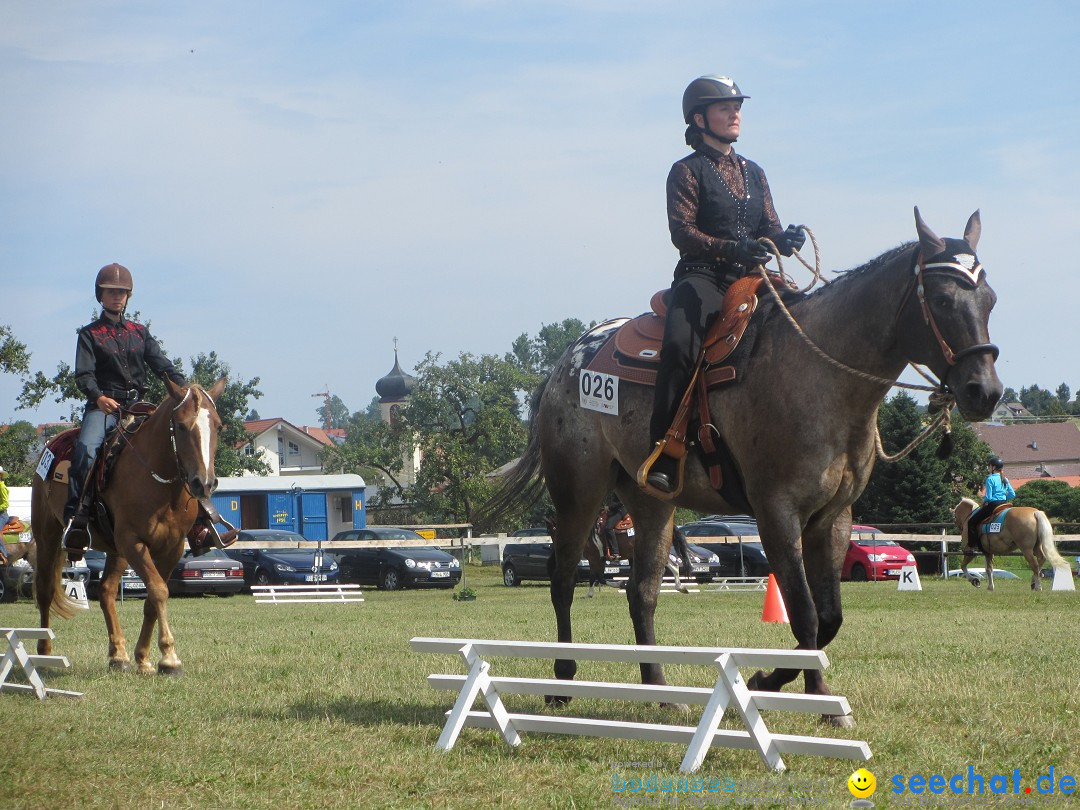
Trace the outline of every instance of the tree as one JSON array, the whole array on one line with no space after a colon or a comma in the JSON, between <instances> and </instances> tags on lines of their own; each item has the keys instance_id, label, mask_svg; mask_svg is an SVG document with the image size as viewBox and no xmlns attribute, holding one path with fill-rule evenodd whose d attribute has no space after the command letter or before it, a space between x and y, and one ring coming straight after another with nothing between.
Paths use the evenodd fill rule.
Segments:
<instances>
[{"instance_id":1,"label":"tree","mask_svg":"<svg viewBox=\"0 0 1080 810\"><path fill-rule=\"evenodd\" d=\"M427 519L451 522L475 522L479 508L493 493L498 482L488 474L523 452L527 439L527 428L521 417L520 393L531 385L532 375L513 362L490 355L473 356L464 352L456 359L440 366L438 354L429 353L417 368L417 383L409 403L401 415L402 431L419 441L423 456L423 463L409 497L417 513Z\"/></svg>"},{"instance_id":2,"label":"tree","mask_svg":"<svg viewBox=\"0 0 1080 810\"><path fill-rule=\"evenodd\" d=\"M1004 390L1000 401L1004 403L1013 403L1019 401L1019 396L1014 388L1006 387Z\"/></svg>"},{"instance_id":3,"label":"tree","mask_svg":"<svg viewBox=\"0 0 1080 810\"><path fill-rule=\"evenodd\" d=\"M1020 401L1034 416L1056 416L1065 414L1064 408L1055 396L1048 391L1036 385L1029 387L1020 388Z\"/></svg>"},{"instance_id":4,"label":"tree","mask_svg":"<svg viewBox=\"0 0 1080 810\"><path fill-rule=\"evenodd\" d=\"M21 375L27 375L31 372L29 366L30 354L25 345L16 339L8 326L0 324L0 372Z\"/></svg>"},{"instance_id":5,"label":"tree","mask_svg":"<svg viewBox=\"0 0 1080 810\"><path fill-rule=\"evenodd\" d=\"M1070 400L1070 396L1071 394L1069 386L1063 381L1056 390L1055 395L1059 402L1063 407L1067 406Z\"/></svg>"},{"instance_id":6,"label":"tree","mask_svg":"<svg viewBox=\"0 0 1080 810\"><path fill-rule=\"evenodd\" d=\"M10 424L0 426L0 463L7 473L7 483L12 486L29 486L34 473L41 444L35 427L29 421L21 420Z\"/></svg>"},{"instance_id":7,"label":"tree","mask_svg":"<svg viewBox=\"0 0 1080 810\"><path fill-rule=\"evenodd\" d=\"M853 506L853 514L859 523L927 523L951 520L951 511L961 497L975 493L982 482L980 475L991 450L955 411L951 423L953 452L946 460L938 459L936 451L936 442L932 439L921 444L908 456L893 463L878 460L865 490ZM908 445L922 430L927 422L926 416L908 394L901 392L883 403L877 416L883 447L887 453L895 453Z\"/></svg>"},{"instance_id":8,"label":"tree","mask_svg":"<svg viewBox=\"0 0 1080 810\"><path fill-rule=\"evenodd\" d=\"M1049 479L1036 479L1028 482L1017 489L1014 504L1018 506L1029 506L1040 509L1053 519L1068 522L1080 521L1080 497L1080 490L1075 490L1064 481Z\"/></svg>"},{"instance_id":9,"label":"tree","mask_svg":"<svg viewBox=\"0 0 1080 810\"><path fill-rule=\"evenodd\" d=\"M252 407L244 418L244 422L256 421L260 420L260 415L256 409L253 408Z\"/></svg>"},{"instance_id":10,"label":"tree","mask_svg":"<svg viewBox=\"0 0 1080 810\"><path fill-rule=\"evenodd\" d=\"M347 406L337 395L333 395L329 398L329 402L322 405L315 410L320 424L327 428L344 428L349 420L349 412Z\"/></svg>"},{"instance_id":11,"label":"tree","mask_svg":"<svg viewBox=\"0 0 1080 810\"><path fill-rule=\"evenodd\" d=\"M398 424L391 425L365 412L355 412L345 425L346 435L344 443L324 448L321 453L323 469L359 474L368 482L378 482L380 486L379 504L387 504L403 492L403 486L399 478L402 470L406 447L405 434Z\"/></svg>"},{"instance_id":12,"label":"tree","mask_svg":"<svg viewBox=\"0 0 1080 810\"><path fill-rule=\"evenodd\" d=\"M536 382L525 390L530 390L549 374L554 365L570 345L588 329L596 325L595 320L587 328L584 323L576 318L568 318L557 324L542 325L537 337L531 338L524 332L513 342L511 354L506 356L506 360L536 378Z\"/></svg>"}]
</instances>

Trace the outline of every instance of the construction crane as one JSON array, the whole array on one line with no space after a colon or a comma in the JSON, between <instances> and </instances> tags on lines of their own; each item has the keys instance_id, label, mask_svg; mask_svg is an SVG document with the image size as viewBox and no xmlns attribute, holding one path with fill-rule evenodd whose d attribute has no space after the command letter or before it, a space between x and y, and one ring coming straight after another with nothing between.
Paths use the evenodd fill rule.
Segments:
<instances>
[{"instance_id":1,"label":"construction crane","mask_svg":"<svg viewBox=\"0 0 1080 810\"><path fill-rule=\"evenodd\" d=\"M331 394L327 384L324 384L324 391L312 394L311 396L321 398L324 400L323 426L325 430L331 429L330 412Z\"/></svg>"}]
</instances>

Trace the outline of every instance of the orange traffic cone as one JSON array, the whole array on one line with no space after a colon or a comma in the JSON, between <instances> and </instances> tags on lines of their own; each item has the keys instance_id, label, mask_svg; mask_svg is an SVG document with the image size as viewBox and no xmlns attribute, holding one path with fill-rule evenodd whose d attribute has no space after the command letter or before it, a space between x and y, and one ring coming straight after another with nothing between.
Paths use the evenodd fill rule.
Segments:
<instances>
[{"instance_id":1,"label":"orange traffic cone","mask_svg":"<svg viewBox=\"0 0 1080 810\"><path fill-rule=\"evenodd\" d=\"M762 618L763 622L778 623L790 623L786 609L774 575L769 574Z\"/></svg>"}]
</instances>

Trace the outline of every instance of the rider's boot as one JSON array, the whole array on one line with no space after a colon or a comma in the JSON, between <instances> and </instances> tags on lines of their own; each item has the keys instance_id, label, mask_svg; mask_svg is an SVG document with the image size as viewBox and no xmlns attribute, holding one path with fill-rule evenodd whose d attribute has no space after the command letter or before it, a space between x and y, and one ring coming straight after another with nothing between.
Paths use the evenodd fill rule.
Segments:
<instances>
[{"instance_id":1,"label":"rider's boot","mask_svg":"<svg viewBox=\"0 0 1080 810\"><path fill-rule=\"evenodd\" d=\"M80 500L75 510L67 520L62 539L62 545L71 563L81 561L91 541L88 526L89 521L88 506L84 501Z\"/></svg>"},{"instance_id":2,"label":"rider's boot","mask_svg":"<svg viewBox=\"0 0 1080 810\"><path fill-rule=\"evenodd\" d=\"M232 528L223 533L219 533L215 525L200 514L192 528L188 533L187 538L193 556L199 556L214 548L225 548L236 542L236 538L239 530Z\"/></svg>"},{"instance_id":3,"label":"rider's boot","mask_svg":"<svg viewBox=\"0 0 1080 810\"><path fill-rule=\"evenodd\" d=\"M664 493L673 493L678 485L678 460L662 452L656 459L646 479L651 486Z\"/></svg>"}]
</instances>

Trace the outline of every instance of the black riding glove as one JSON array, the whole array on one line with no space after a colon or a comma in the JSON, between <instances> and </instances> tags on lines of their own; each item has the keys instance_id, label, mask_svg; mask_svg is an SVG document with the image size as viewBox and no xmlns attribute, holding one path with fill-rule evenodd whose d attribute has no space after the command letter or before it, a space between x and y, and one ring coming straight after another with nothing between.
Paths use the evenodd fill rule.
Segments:
<instances>
[{"instance_id":1,"label":"black riding glove","mask_svg":"<svg viewBox=\"0 0 1080 810\"><path fill-rule=\"evenodd\" d=\"M793 252L801 249L805 242L806 237L802 229L794 225L789 225L787 229L774 239L774 243L781 254L785 256L791 256Z\"/></svg>"},{"instance_id":2,"label":"black riding glove","mask_svg":"<svg viewBox=\"0 0 1080 810\"><path fill-rule=\"evenodd\" d=\"M729 261L743 266L751 270L758 265L766 263L772 257L766 247L755 239L744 237L736 241L728 242L724 250L724 258Z\"/></svg>"}]
</instances>

